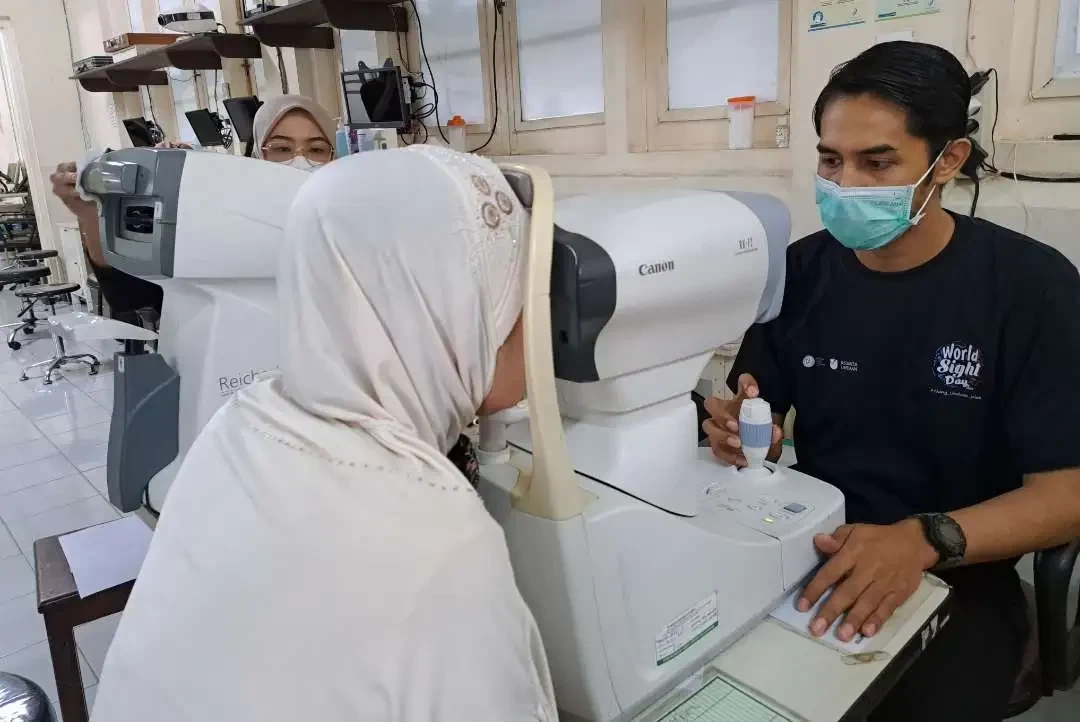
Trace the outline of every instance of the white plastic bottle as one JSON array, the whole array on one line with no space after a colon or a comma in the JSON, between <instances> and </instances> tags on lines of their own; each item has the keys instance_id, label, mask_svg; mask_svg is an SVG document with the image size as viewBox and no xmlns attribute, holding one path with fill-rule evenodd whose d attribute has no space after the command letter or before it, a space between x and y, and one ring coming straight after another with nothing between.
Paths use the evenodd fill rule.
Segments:
<instances>
[{"instance_id":1,"label":"white plastic bottle","mask_svg":"<svg viewBox=\"0 0 1080 722\"><path fill-rule=\"evenodd\" d=\"M466 139L466 121L459 115L455 115L450 120L447 127L449 146L453 149L459 152L467 152Z\"/></svg>"}]
</instances>

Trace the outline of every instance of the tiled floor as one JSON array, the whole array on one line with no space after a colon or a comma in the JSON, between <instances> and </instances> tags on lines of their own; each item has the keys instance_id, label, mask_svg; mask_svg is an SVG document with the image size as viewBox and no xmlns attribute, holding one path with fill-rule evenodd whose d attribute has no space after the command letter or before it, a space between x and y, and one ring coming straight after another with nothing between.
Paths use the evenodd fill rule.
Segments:
<instances>
[{"instance_id":1,"label":"tiled floor","mask_svg":"<svg viewBox=\"0 0 1080 722\"><path fill-rule=\"evenodd\" d=\"M36 608L35 585L32 567L32 544L35 539L114 519L121 515L104 499L106 450L112 390L111 353L116 344L107 341L99 348L86 348L105 362L98 376L90 376L84 367L68 367L52 386L43 386L39 369L37 377L25 382L17 381L23 366L51 356L52 344L45 336L25 344L19 352L7 349L5 333L0 345L0 670L23 675L41 684L55 704L57 695L44 627ZM90 701L120 615L80 627L76 633L83 664L83 675ZM0 295L0 319L8 321L14 301L8 292Z\"/></svg>"},{"instance_id":2,"label":"tiled floor","mask_svg":"<svg viewBox=\"0 0 1080 722\"><path fill-rule=\"evenodd\" d=\"M112 386L111 341L99 349L86 349L106 361L99 375L90 377L84 369L71 367L51 386L44 386L39 378L18 382L22 367L51 355L51 345L47 339L37 339L15 353L0 342L0 671L20 674L41 684L55 704L56 692L44 627L35 607L32 540L117 518L121 514L106 501L105 461ZM105 656L121 616L117 615L80 627L76 633L90 705ZM1043 701L1035 709L1016 719L1025 722L1075 722L1080 719L1080 688ZM0 318L11 318L12 297L0 292Z\"/></svg>"}]
</instances>

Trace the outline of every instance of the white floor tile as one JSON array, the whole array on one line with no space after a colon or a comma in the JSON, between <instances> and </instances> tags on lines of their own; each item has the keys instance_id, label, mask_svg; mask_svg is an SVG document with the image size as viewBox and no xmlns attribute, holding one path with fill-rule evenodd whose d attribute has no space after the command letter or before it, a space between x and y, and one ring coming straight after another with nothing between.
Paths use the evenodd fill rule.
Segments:
<instances>
[{"instance_id":1,"label":"white floor tile","mask_svg":"<svg viewBox=\"0 0 1080 722\"><path fill-rule=\"evenodd\" d=\"M76 628L75 635L78 647L82 651L94 672L100 677L107 652L123 615L119 613L89 623Z\"/></svg>"},{"instance_id":2,"label":"white floor tile","mask_svg":"<svg viewBox=\"0 0 1080 722\"><path fill-rule=\"evenodd\" d=\"M57 448L46 438L39 438L28 441L13 443L5 443L4 437L0 437L0 471L43 459L57 454Z\"/></svg>"},{"instance_id":3,"label":"white floor tile","mask_svg":"<svg viewBox=\"0 0 1080 722\"><path fill-rule=\"evenodd\" d=\"M26 559L21 555L16 555L0 561L0 602L5 602L18 597L33 593L35 589L34 573ZM4 669L1 664L0 669Z\"/></svg>"},{"instance_id":4,"label":"white floor tile","mask_svg":"<svg viewBox=\"0 0 1080 722\"><path fill-rule=\"evenodd\" d=\"M33 420L41 419L93 406L94 402L82 392L64 380L58 380L48 386L43 385L40 380L32 379L21 384L4 386L2 391L26 416Z\"/></svg>"},{"instance_id":5,"label":"white floor tile","mask_svg":"<svg viewBox=\"0 0 1080 722\"><path fill-rule=\"evenodd\" d=\"M105 409L95 402L91 405L78 404L73 411L37 420L34 425L47 437L53 437L77 429L109 421L111 417L111 410Z\"/></svg>"},{"instance_id":6,"label":"white floor tile","mask_svg":"<svg viewBox=\"0 0 1080 722\"><path fill-rule=\"evenodd\" d=\"M75 474L77 470L72 463L59 453L55 453L52 456L25 464L0 471L0 495L5 494Z\"/></svg>"},{"instance_id":7,"label":"white floor tile","mask_svg":"<svg viewBox=\"0 0 1080 722\"><path fill-rule=\"evenodd\" d=\"M110 424L108 420L54 435L50 439L61 449L74 442L93 443L99 443L108 442Z\"/></svg>"},{"instance_id":8,"label":"white floor tile","mask_svg":"<svg viewBox=\"0 0 1080 722\"><path fill-rule=\"evenodd\" d=\"M45 627L36 605L36 594L32 593L0 604L0 657L4 657L33 645L46 639Z\"/></svg>"},{"instance_id":9,"label":"white floor tile","mask_svg":"<svg viewBox=\"0 0 1080 722\"><path fill-rule=\"evenodd\" d=\"M75 474L0 496L0 519L7 523L23 518L32 516L84 499L91 498L98 495L96 489L80 474Z\"/></svg>"},{"instance_id":10,"label":"white floor tile","mask_svg":"<svg viewBox=\"0 0 1080 722\"><path fill-rule=\"evenodd\" d=\"M19 675L33 681L41 687L56 707L58 695L49 649L47 642L40 642L20 651L0 659L0 668L6 672ZM84 688L97 685L97 677L85 660L80 657L80 666Z\"/></svg>"},{"instance_id":11,"label":"white floor tile","mask_svg":"<svg viewBox=\"0 0 1080 722\"><path fill-rule=\"evenodd\" d=\"M1041 701L1030 711L1012 719L1018 722L1076 722L1080 717L1080 695L1069 693L1059 693L1049 698L1045 698Z\"/></svg>"},{"instance_id":12,"label":"white floor tile","mask_svg":"<svg viewBox=\"0 0 1080 722\"><path fill-rule=\"evenodd\" d=\"M33 516L11 522L8 527L23 552L29 558L33 556L33 541L49 536L61 534L119 518L119 513L100 496L95 496Z\"/></svg>"},{"instance_id":13,"label":"white floor tile","mask_svg":"<svg viewBox=\"0 0 1080 722\"><path fill-rule=\"evenodd\" d=\"M7 331L1 335L3 340L0 344L0 362L5 362L5 369L9 367L14 371L12 380L17 379L23 367L42 359L42 351L51 351L51 345L46 349L41 343L33 343L27 344L17 351L11 349L6 345Z\"/></svg>"},{"instance_id":14,"label":"white floor tile","mask_svg":"<svg viewBox=\"0 0 1080 722\"><path fill-rule=\"evenodd\" d=\"M101 391L91 392L87 395L98 404L107 409L111 410L113 406L113 392L111 391Z\"/></svg>"},{"instance_id":15,"label":"white floor tile","mask_svg":"<svg viewBox=\"0 0 1080 722\"><path fill-rule=\"evenodd\" d=\"M104 422L54 436L51 440L65 457L80 470L86 470L105 465L107 458L107 446L110 423Z\"/></svg>"},{"instance_id":16,"label":"white floor tile","mask_svg":"<svg viewBox=\"0 0 1080 722\"><path fill-rule=\"evenodd\" d=\"M103 361L103 365L95 375L89 374L89 368L71 367L65 370L64 377L70 384L87 393L101 391L112 391L114 376L111 367L112 361Z\"/></svg>"},{"instance_id":17,"label":"white floor tile","mask_svg":"<svg viewBox=\"0 0 1080 722\"><path fill-rule=\"evenodd\" d=\"M6 559L17 555L21 555L21 551L13 538L8 531L5 525L0 522L0 559Z\"/></svg>"},{"instance_id":18,"label":"white floor tile","mask_svg":"<svg viewBox=\"0 0 1080 722\"><path fill-rule=\"evenodd\" d=\"M0 438L6 445L19 443L41 437L42 435L33 424L30 419L19 410L0 413Z\"/></svg>"},{"instance_id":19,"label":"white floor tile","mask_svg":"<svg viewBox=\"0 0 1080 722\"><path fill-rule=\"evenodd\" d=\"M87 480L102 496L107 497L107 466L102 466L96 468L83 471L83 475Z\"/></svg>"}]
</instances>

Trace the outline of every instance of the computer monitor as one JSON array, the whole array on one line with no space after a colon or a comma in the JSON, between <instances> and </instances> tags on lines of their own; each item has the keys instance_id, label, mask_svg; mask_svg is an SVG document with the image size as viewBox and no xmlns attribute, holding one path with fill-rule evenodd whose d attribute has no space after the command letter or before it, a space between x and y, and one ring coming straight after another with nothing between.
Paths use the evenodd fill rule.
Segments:
<instances>
[{"instance_id":1,"label":"computer monitor","mask_svg":"<svg viewBox=\"0 0 1080 722\"><path fill-rule=\"evenodd\" d=\"M202 147L225 146L225 141L221 132L221 121L218 115L206 109L197 109L199 110L187 111L185 114L191 127L194 132L199 143Z\"/></svg>"},{"instance_id":2,"label":"computer monitor","mask_svg":"<svg viewBox=\"0 0 1080 722\"><path fill-rule=\"evenodd\" d=\"M377 68L370 68L361 63L358 70L341 73L349 125L354 128L394 128L403 129L407 127L409 119L408 103L404 94L402 77L400 68L391 64Z\"/></svg>"},{"instance_id":3,"label":"computer monitor","mask_svg":"<svg viewBox=\"0 0 1080 722\"><path fill-rule=\"evenodd\" d=\"M245 97L230 98L223 101L226 110L228 114L237 139L243 143L251 142L253 138L253 122L255 114L263 103L255 96L243 96Z\"/></svg>"},{"instance_id":4,"label":"computer monitor","mask_svg":"<svg viewBox=\"0 0 1080 722\"><path fill-rule=\"evenodd\" d=\"M149 123L145 117L123 119L123 123L133 147L153 147L155 144L153 133L150 127Z\"/></svg>"}]
</instances>

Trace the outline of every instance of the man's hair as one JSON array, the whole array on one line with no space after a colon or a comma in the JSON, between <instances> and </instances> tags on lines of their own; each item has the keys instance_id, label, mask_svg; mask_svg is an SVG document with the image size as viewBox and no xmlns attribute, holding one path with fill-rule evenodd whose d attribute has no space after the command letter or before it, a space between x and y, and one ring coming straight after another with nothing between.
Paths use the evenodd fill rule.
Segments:
<instances>
[{"instance_id":1,"label":"man's hair","mask_svg":"<svg viewBox=\"0 0 1080 722\"><path fill-rule=\"evenodd\" d=\"M897 41L875 45L848 62L835 68L829 81L817 99L813 113L815 129L820 137L822 117L829 103L838 98L870 95L904 110L908 134L928 141L931 161L943 150L949 142L966 136L966 126L971 95L969 76L958 59L953 54L935 45L904 41Z\"/></svg>"}]
</instances>

